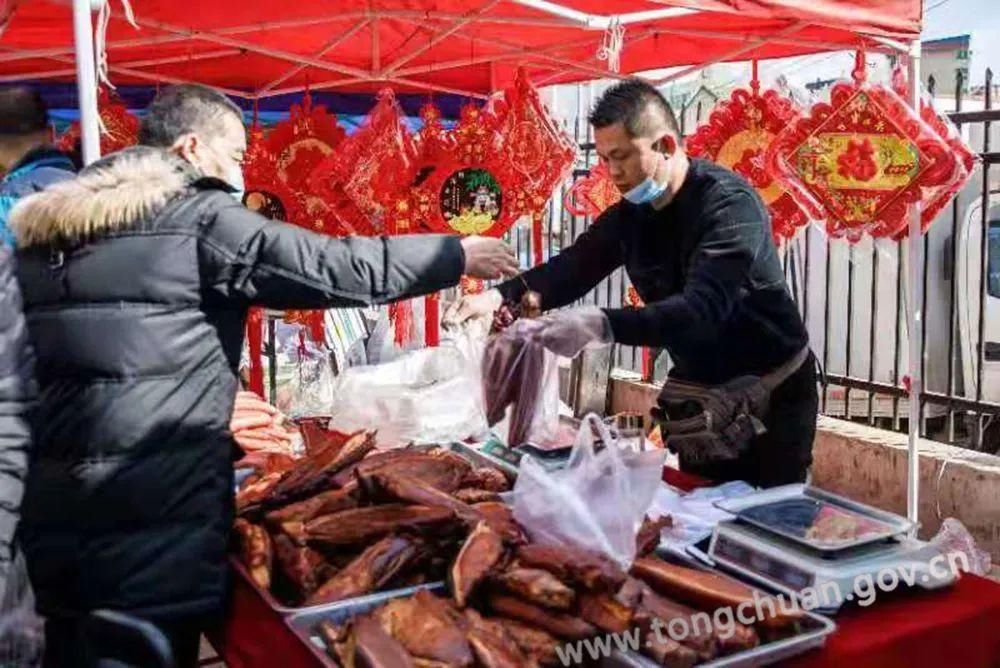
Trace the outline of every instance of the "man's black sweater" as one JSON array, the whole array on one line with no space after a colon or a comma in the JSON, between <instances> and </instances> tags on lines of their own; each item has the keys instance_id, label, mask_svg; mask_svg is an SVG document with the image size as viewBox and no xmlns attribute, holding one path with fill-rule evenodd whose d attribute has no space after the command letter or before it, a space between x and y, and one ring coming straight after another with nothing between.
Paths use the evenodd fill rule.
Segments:
<instances>
[{"instance_id":1,"label":"man's black sweater","mask_svg":"<svg viewBox=\"0 0 1000 668\"><path fill-rule=\"evenodd\" d=\"M617 343L668 349L675 366L672 376L698 382L720 383L745 373L766 373L789 359L808 342L806 330L786 285L771 231L766 207L751 186L737 174L707 161L692 158L687 178L669 205L660 210L623 201L609 208L569 248L523 276L528 286L541 295L544 310L562 307L580 298L622 265L646 306L639 308L606 309ZM505 299L518 300L526 288L518 278L499 286Z\"/></svg>"}]
</instances>

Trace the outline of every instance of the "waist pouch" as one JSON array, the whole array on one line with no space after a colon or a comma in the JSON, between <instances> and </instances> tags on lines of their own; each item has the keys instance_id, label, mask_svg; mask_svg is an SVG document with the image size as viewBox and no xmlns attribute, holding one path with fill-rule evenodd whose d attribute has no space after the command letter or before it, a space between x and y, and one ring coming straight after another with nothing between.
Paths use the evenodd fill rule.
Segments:
<instances>
[{"instance_id":1,"label":"waist pouch","mask_svg":"<svg viewBox=\"0 0 1000 668\"><path fill-rule=\"evenodd\" d=\"M720 385L710 385L667 379L651 413L654 421L660 428L662 436L668 448L683 458L686 463L699 464L736 459L748 449L750 440L767 432L763 419L767 412L772 392L802 365L808 357L810 350L806 347L775 370L763 376L751 375L740 376Z\"/></svg>"}]
</instances>

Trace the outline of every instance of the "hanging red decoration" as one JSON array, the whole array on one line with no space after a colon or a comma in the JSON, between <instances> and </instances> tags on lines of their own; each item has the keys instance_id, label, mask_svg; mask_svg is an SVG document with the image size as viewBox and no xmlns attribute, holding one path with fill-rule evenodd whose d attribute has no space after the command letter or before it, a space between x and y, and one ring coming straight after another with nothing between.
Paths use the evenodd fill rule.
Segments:
<instances>
[{"instance_id":1,"label":"hanging red decoration","mask_svg":"<svg viewBox=\"0 0 1000 668\"><path fill-rule=\"evenodd\" d=\"M654 375L654 364L651 349L644 346L641 350L641 366L642 380L645 382L652 382ZM645 304L634 286L629 286L626 293L626 305L632 308L642 308Z\"/></svg>"},{"instance_id":2,"label":"hanging red decoration","mask_svg":"<svg viewBox=\"0 0 1000 668\"><path fill-rule=\"evenodd\" d=\"M564 208L574 216L587 216L596 217L608 208L621 200L621 193L611 179L607 165L600 161L591 171L589 175L578 180L566 192L563 199Z\"/></svg>"},{"instance_id":3,"label":"hanging red decoration","mask_svg":"<svg viewBox=\"0 0 1000 668\"><path fill-rule=\"evenodd\" d=\"M412 182L415 174L417 152L413 138L405 124L403 113L391 89L384 89L379 94L376 104L358 130L342 143L337 152L313 170L311 180L314 186L327 192L341 190L354 206L369 222L370 232L396 234L410 231L410 224L398 224L404 219L396 218L396 229L390 229L386 224L386 210L395 204L396 194L406 190Z\"/></svg>"},{"instance_id":4,"label":"hanging red decoration","mask_svg":"<svg viewBox=\"0 0 1000 668\"><path fill-rule=\"evenodd\" d=\"M766 160L767 151L780 132L799 119L800 113L792 101L772 89L761 93L755 76L749 89L736 89L727 100L715 107L706 123L702 124L686 142L687 154L711 160L734 171L747 179L760 195L770 213L773 235L776 241L794 236L797 230L808 224L809 218L796 200L768 170Z\"/></svg>"},{"instance_id":5,"label":"hanging red decoration","mask_svg":"<svg viewBox=\"0 0 1000 668\"><path fill-rule=\"evenodd\" d=\"M264 398L264 377L262 361L264 312L262 308L250 308L247 315L246 328L249 356L249 389Z\"/></svg>"},{"instance_id":6,"label":"hanging red decoration","mask_svg":"<svg viewBox=\"0 0 1000 668\"><path fill-rule=\"evenodd\" d=\"M948 117L937 112L934 107L932 98L924 92L920 101L920 118L947 144L954 159L952 174L942 184L924 189L923 197L924 203L921 210L921 218L922 232L926 232L939 214L966 184L974 172L977 156L961 137L961 133ZM893 74L893 90L902 97L907 97L908 84L905 70L898 65ZM896 241L908 236L909 229L906 225L893 236Z\"/></svg>"},{"instance_id":7,"label":"hanging red decoration","mask_svg":"<svg viewBox=\"0 0 1000 668\"><path fill-rule=\"evenodd\" d=\"M100 145L101 155L106 155L137 144L139 131L139 119L131 113L117 95L105 87L100 87L98 95L98 111L103 128L100 137ZM75 151L81 138L80 122L74 121L71 125L57 140L56 145L59 150L69 153Z\"/></svg>"},{"instance_id":8,"label":"hanging red decoration","mask_svg":"<svg viewBox=\"0 0 1000 668\"><path fill-rule=\"evenodd\" d=\"M311 95L307 92L301 105L293 105L290 109L289 118L276 124L267 135L264 145L268 153L272 156L276 179L286 186L298 198L302 208L301 218L289 221L315 231L330 234L339 234L343 232L342 221L336 217L333 207L336 201L325 193L319 193L311 186L310 177L317 165L333 154L347 134L337 123L336 115L330 114L323 105L313 105Z\"/></svg>"},{"instance_id":9,"label":"hanging red decoration","mask_svg":"<svg viewBox=\"0 0 1000 668\"><path fill-rule=\"evenodd\" d=\"M865 82L863 52L859 54L853 82L840 82L833 87L830 104L820 103L813 106L808 115L791 124L772 144L767 158L773 173L813 218L825 218L829 235L856 241L865 233L882 236L893 236L906 226L910 205L923 200L928 189L944 184L953 172L955 159L945 142L890 88Z\"/></svg>"}]
</instances>

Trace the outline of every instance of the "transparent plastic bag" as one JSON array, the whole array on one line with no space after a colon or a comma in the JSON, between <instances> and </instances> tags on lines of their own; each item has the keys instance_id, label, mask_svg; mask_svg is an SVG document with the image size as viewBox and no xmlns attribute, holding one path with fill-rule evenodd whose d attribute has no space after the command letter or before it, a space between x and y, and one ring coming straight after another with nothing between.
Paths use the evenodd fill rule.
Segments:
<instances>
[{"instance_id":1,"label":"transparent plastic bag","mask_svg":"<svg viewBox=\"0 0 1000 668\"><path fill-rule=\"evenodd\" d=\"M662 450L638 451L617 443L597 415L589 414L583 421L566 467L551 471L529 454L521 460L519 476L512 492L514 516L535 542L577 547L602 553L627 569L635 558L637 532L660 484L666 452ZM595 433L606 447L595 452L594 438Z\"/></svg>"},{"instance_id":2,"label":"transparent plastic bag","mask_svg":"<svg viewBox=\"0 0 1000 668\"><path fill-rule=\"evenodd\" d=\"M35 613L35 603L23 555L18 549L3 579L0 600L0 666L7 666L23 668L41 665L44 647L44 620Z\"/></svg>"},{"instance_id":3,"label":"transparent plastic bag","mask_svg":"<svg viewBox=\"0 0 1000 668\"><path fill-rule=\"evenodd\" d=\"M460 334L436 347L408 352L387 363L350 368L336 379L329 408L331 430L348 433L361 429L377 429L380 447L401 447L411 443L423 444L459 441L484 436L488 430L479 380L479 360L482 347L470 336Z\"/></svg>"},{"instance_id":4,"label":"transparent plastic bag","mask_svg":"<svg viewBox=\"0 0 1000 668\"><path fill-rule=\"evenodd\" d=\"M963 524L957 518L945 518L937 534L929 542L937 546L945 555L957 552L964 553L969 566L969 572L981 576L987 576L991 570L991 555L987 552L978 548L974 539Z\"/></svg>"},{"instance_id":5,"label":"transparent plastic bag","mask_svg":"<svg viewBox=\"0 0 1000 668\"><path fill-rule=\"evenodd\" d=\"M483 354L482 371L483 393L485 397L487 421L501 439L513 447L529 444L542 448L556 441L559 433L559 412L560 406L558 364L558 357L544 348L535 336L542 324L533 320L518 320L509 327L491 337L487 343Z\"/></svg>"}]
</instances>

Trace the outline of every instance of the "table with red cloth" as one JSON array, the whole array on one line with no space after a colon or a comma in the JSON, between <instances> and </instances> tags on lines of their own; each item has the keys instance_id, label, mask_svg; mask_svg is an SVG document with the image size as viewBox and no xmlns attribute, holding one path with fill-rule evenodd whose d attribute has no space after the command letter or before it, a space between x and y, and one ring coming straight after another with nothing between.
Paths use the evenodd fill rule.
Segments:
<instances>
[{"instance_id":1,"label":"table with red cloth","mask_svg":"<svg viewBox=\"0 0 1000 668\"><path fill-rule=\"evenodd\" d=\"M870 607L850 606L834 617L838 630L827 639L825 646L784 662L782 666L798 668L923 668L1000 668L1000 583L965 573L954 586L937 591L903 590L880 594ZM318 654L303 643L245 580L236 576L229 608L223 627L208 638L229 668L254 668L278 665L288 668L320 666ZM664 469L664 480L675 487L687 490L706 485L705 481L672 469Z\"/></svg>"}]
</instances>

